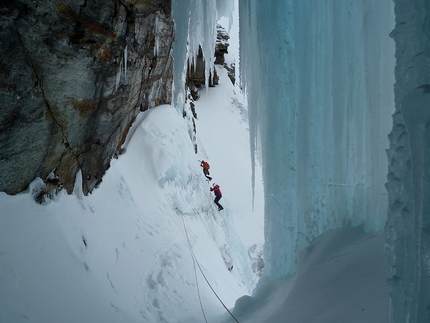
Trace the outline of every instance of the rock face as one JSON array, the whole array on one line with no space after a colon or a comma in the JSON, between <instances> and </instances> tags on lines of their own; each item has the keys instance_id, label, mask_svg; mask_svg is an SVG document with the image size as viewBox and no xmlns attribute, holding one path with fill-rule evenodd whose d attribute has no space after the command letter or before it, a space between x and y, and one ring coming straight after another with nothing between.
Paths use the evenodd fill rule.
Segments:
<instances>
[{"instance_id":1,"label":"rock face","mask_svg":"<svg viewBox=\"0 0 430 323\"><path fill-rule=\"evenodd\" d=\"M15 194L25 189L36 176L57 184L57 189L64 188L70 193L73 189L76 174L81 170L83 178L83 190L86 194L99 184L113 157L119 153L131 124L139 112L171 101L172 69L171 47L174 37L173 21L170 16L170 0L81 0L13 1L2 1L0 9L0 190L10 194Z\"/></svg>"},{"instance_id":2,"label":"rock face","mask_svg":"<svg viewBox=\"0 0 430 323\"><path fill-rule=\"evenodd\" d=\"M235 63L229 64L225 62L225 54L228 54L228 50L229 44L228 42L230 38L226 31L221 25L217 25L217 36L215 52L215 64L224 66L228 72L228 76L230 79L233 85L235 85Z\"/></svg>"},{"instance_id":3,"label":"rock face","mask_svg":"<svg viewBox=\"0 0 430 323\"><path fill-rule=\"evenodd\" d=\"M389 195L389 208L386 229L388 258L391 278L389 282L391 301L390 322L398 323L405 322L430 322L430 204L429 200L430 184L430 126L430 46L430 5L428 1L416 0L395 0L396 27L391 34L396 44L396 80L395 89L396 111L393 117L393 128L390 134L390 148L388 152L389 168L387 188Z\"/></svg>"}]
</instances>

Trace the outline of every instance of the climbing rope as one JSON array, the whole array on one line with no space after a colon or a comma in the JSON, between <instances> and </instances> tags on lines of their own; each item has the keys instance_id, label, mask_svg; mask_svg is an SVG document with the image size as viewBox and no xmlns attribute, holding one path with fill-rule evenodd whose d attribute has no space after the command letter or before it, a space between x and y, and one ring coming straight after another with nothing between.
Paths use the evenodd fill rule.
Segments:
<instances>
[{"instance_id":1,"label":"climbing rope","mask_svg":"<svg viewBox=\"0 0 430 323\"><path fill-rule=\"evenodd\" d=\"M196 284L197 291L200 305L202 312L204 318L206 323L208 323L204 310L202 303L200 294L198 281L197 277L196 266L196 261L194 257L192 249L190 244L185 226L183 215L182 214L182 218L186 235L187 236L188 244L191 256L192 256L194 272Z\"/></svg>"},{"instance_id":2,"label":"climbing rope","mask_svg":"<svg viewBox=\"0 0 430 323\"><path fill-rule=\"evenodd\" d=\"M203 271L196 257L192 248L191 244L186 227L184 217L182 212L178 209L179 212L181 213L183 225L191 255L192 255L194 266L194 271L195 269L195 265L196 263L202 275L210 288L214 294L226 310L234 320L238 323L240 323L222 301L218 295L213 288L203 272ZM199 299L203 314L205 318L206 321L206 319L202 305L199 291L198 291ZM197 284L197 288L198 290L198 285ZM196 275L196 270L195 273ZM197 277L196 280L197 282Z\"/></svg>"}]
</instances>

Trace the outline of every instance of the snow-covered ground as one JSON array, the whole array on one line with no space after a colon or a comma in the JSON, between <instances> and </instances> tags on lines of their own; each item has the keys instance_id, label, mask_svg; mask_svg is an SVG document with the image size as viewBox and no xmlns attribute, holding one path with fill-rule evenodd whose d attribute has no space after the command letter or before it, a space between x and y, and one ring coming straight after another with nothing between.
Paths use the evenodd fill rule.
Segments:
<instances>
[{"instance_id":1,"label":"snow-covered ground","mask_svg":"<svg viewBox=\"0 0 430 323\"><path fill-rule=\"evenodd\" d=\"M246 109L242 104L243 99L228 79L224 69L218 67L220 86L201 92L201 99L196 102L198 155L194 154L185 119L171 106L160 106L141 115L131 137L127 142L126 153L113 161L100 187L87 197L83 195L78 181L73 195L60 194L52 199L46 198L42 205L35 203L33 196L41 187L40 180L35 180L26 191L13 197L0 192L0 322L74 322L203 322L205 318L212 323L226 311L200 273L200 267L209 283L223 303L229 308L233 307L235 300L243 295L252 293L258 278L253 270L263 243L263 207L261 173L257 169L256 200L252 206L251 169ZM199 164L202 158L210 163L212 180L220 185L223 195L220 203L226 208L219 213L213 202L214 196L210 191ZM198 264L193 262L191 251L195 254Z\"/></svg>"},{"instance_id":2,"label":"snow-covered ground","mask_svg":"<svg viewBox=\"0 0 430 323\"><path fill-rule=\"evenodd\" d=\"M307 248L302 255L297 274L290 278L284 278L272 281L260 281L253 297L245 296L237 300L233 313L237 320L242 323L259 323L263 322L280 323L367 323L372 322L385 323L389 322L389 302L387 281L388 271L384 246L384 234L374 235L365 233L363 227L356 228L346 227L327 232L315 240L313 244ZM236 322L229 315L225 315L224 323Z\"/></svg>"}]
</instances>

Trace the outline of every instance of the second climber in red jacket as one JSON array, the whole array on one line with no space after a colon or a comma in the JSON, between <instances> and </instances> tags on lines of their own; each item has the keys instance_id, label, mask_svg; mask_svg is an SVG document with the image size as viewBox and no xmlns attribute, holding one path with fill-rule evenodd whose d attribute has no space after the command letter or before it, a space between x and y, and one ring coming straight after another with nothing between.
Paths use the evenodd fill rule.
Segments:
<instances>
[{"instance_id":1,"label":"second climber in red jacket","mask_svg":"<svg viewBox=\"0 0 430 323\"><path fill-rule=\"evenodd\" d=\"M218 210L220 211L223 210L223 206L219 203L219 201L222 197L222 194L220 190L220 186L214 183L213 182L213 187L210 188L210 191L213 191L215 195L214 203L218 206Z\"/></svg>"}]
</instances>

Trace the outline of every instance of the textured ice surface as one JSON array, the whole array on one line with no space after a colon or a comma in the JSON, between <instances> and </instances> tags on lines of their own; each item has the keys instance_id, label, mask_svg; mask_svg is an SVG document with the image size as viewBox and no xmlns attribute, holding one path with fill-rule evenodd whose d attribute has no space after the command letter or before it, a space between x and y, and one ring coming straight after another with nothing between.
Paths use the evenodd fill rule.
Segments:
<instances>
[{"instance_id":1,"label":"textured ice surface","mask_svg":"<svg viewBox=\"0 0 430 323\"><path fill-rule=\"evenodd\" d=\"M428 169L430 153L429 149L430 95L430 82L429 73L430 59L429 48L430 26L429 21L430 5L429 1L404 1L396 0L396 26L391 34L396 44L396 85L395 89L396 103L396 111L393 117L393 128L390 135L389 166L387 189L389 194L389 213L386 227L387 243L390 267L391 321L395 323L412 322L430 322L430 232L429 173Z\"/></svg>"}]
</instances>

